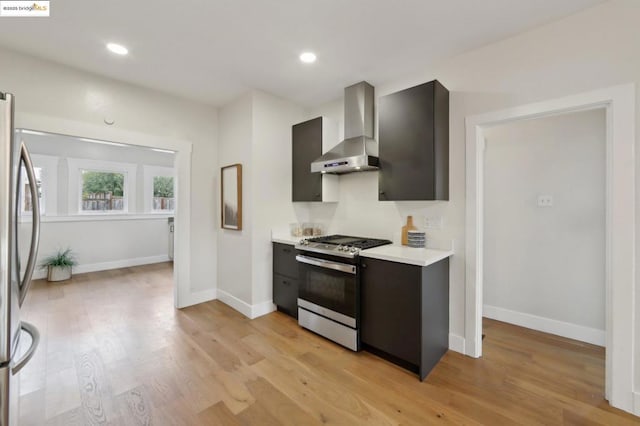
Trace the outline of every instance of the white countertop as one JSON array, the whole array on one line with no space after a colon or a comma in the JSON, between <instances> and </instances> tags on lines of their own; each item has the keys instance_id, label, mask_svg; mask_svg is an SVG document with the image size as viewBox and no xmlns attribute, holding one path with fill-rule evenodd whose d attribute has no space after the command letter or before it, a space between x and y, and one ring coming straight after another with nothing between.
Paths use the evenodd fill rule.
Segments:
<instances>
[{"instance_id":1,"label":"white countertop","mask_svg":"<svg viewBox=\"0 0 640 426\"><path fill-rule=\"evenodd\" d=\"M453 255L453 251L449 250L443 250L424 248L413 248L405 246L393 244L394 245L387 245L365 250L360 252L360 257L371 258L408 264L419 266L428 266Z\"/></svg>"},{"instance_id":2,"label":"white countertop","mask_svg":"<svg viewBox=\"0 0 640 426\"><path fill-rule=\"evenodd\" d=\"M272 239L271 237L272 242L276 242L278 243L294 245L298 243L304 237L294 237L287 233L272 233Z\"/></svg>"}]
</instances>

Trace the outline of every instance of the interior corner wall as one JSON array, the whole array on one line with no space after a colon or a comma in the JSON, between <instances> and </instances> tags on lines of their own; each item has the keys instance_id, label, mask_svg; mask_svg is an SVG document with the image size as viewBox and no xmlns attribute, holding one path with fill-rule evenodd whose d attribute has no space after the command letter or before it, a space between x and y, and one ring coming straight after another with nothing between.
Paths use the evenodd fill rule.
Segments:
<instances>
[{"instance_id":1,"label":"interior corner wall","mask_svg":"<svg viewBox=\"0 0 640 426\"><path fill-rule=\"evenodd\" d=\"M272 254L271 231L275 224L297 222L297 214L291 201L292 187L291 161L292 157L292 125L304 120L306 113L301 107L291 102L260 91L253 91L253 137L252 162L254 170L252 185L253 189L253 204L256 208L252 226L252 304L269 303L272 299Z\"/></svg>"},{"instance_id":2,"label":"interior corner wall","mask_svg":"<svg viewBox=\"0 0 640 426\"><path fill-rule=\"evenodd\" d=\"M121 82L6 49L0 47L0 89L16 95L16 114L26 113L60 119L86 123L96 126L104 125L107 133L111 129L127 130L167 139L174 138L192 143L191 171L192 179L190 267L191 271L190 293L215 290L216 286L216 267L217 251L215 222L216 202L212 188L216 181L216 171L212 164L217 164L217 109L211 106L187 100L143 87ZM106 116L116 121L111 128L103 123Z\"/></svg>"},{"instance_id":3,"label":"interior corner wall","mask_svg":"<svg viewBox=\"0 0 640 426\"><path fill-rule=\"evenodd\" d=\"M252 300L252 244L253 194L252 177L253 173L252 152L253 126L252 122L253 108L253 95L249 93L219 109L219 136L217 176L220 180L220 167L226 166L238 163L242 165L242 230L222 229L220 213L216 212L216 223L219 228L217 233L218 249L218 288L219 296L221 291L239 300L246 305L250 305ZM220 184L218 180L215 192L220 198Z\"/></svg>"},{"instance_id":4,"label":"interior corner wall","mask_svg":"<svg viewBox=\"0 0 640 426\"><path fill-rule=\"evenodd\" d=\"M606 114L604 108L504 124L484 130L486 145L484 155L484 289L483 303L495 311L531 315L547 319L550 325L558 321L578 326L582 330L591 329L594 335L604 336L605 323L605 185L606 143ZM538 206L538 196L552 196L553 206Z\"/></svg>"},{"instance_id":5,"label":"interior corner wall","mask_svg":"<svg viewBox=\"0 0 640 426\"><path fill-rule=\"evenodd\" d=\"M220 109L219 159L221 167L236 163L243 164L243 227L241 231L221 229L218 234L219 253L218 288L221 299L249 316L269 309L272 297L272 262L271 231L275 223L296 221L296 215L291 202L291 126L304 118L305 114L302 108L288 101L255 89Z\"/></svg>"}]
</instances>

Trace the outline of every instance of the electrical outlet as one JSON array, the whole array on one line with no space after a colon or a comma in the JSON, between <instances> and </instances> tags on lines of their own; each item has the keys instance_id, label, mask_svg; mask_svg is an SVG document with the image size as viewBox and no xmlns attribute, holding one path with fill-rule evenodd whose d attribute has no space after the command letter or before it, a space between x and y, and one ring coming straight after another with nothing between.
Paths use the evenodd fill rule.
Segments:
<instances>
[{"instance_id":1,"label":"electrical outlet","mask_svg":"<svg viewBox=\"0 0 640 426\"><path fill-rule=\"evenodd\" d=\"M538 208L539 207L552 207L553 205L553 196L551 195L539 195L537 201Z\"/></svg>"},{"instance_id":2,"label":"electrical outlet","mask_svg":"<svg viewBox=\"0 0 640 426\"><path fill-rule=\"evenodd\" d=\"M444 228L443 227L443 218L441 217L425 217L424 224L425 229L431 229L435 230Z\"/></svg>"}]
</instances>

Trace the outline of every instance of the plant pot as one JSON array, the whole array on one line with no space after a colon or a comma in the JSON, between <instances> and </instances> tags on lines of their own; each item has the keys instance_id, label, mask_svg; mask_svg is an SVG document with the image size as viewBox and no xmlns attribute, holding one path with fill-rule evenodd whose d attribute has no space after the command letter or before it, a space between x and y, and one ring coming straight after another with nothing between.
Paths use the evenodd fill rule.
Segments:
<instances>
[{"instance_id":1,"label":"plant pot","mask_svg":"<svg viewBox=\"0 0 640 426\"><path fill-rule=\"evenodd\" d=\"M47 280L52 282L59 281L69 280L72 275L72 266L48 266L48 271Z\"/></svg>"}]
</instances>

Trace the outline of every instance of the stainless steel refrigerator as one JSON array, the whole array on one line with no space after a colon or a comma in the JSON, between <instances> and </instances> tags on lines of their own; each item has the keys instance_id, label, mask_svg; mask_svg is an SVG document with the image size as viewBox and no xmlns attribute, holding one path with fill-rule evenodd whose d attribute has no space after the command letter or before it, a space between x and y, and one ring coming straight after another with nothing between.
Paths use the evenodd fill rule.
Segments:
<instances>
[{"instance_id":1,"label":"stainless steel refrigerator","mask_svg":"<svg viewBox=\"0 0 640 426\"><path fill-rule=\"evenodd\" d=\"M30 286L38 249L40 221L38 193L33 165L25 145L15 137L14 126L14 95L0 92L0 426L16 425L18 418L19 383L17 374L28 362L34 354L39 342L39 331L32 325L20 320L20 311ZM18 241L19 194L21 170L24 166L30 184L28 186L31 196L32 226L31 243L23 274L21 270Z\"/></svg>"}]
</instances>

